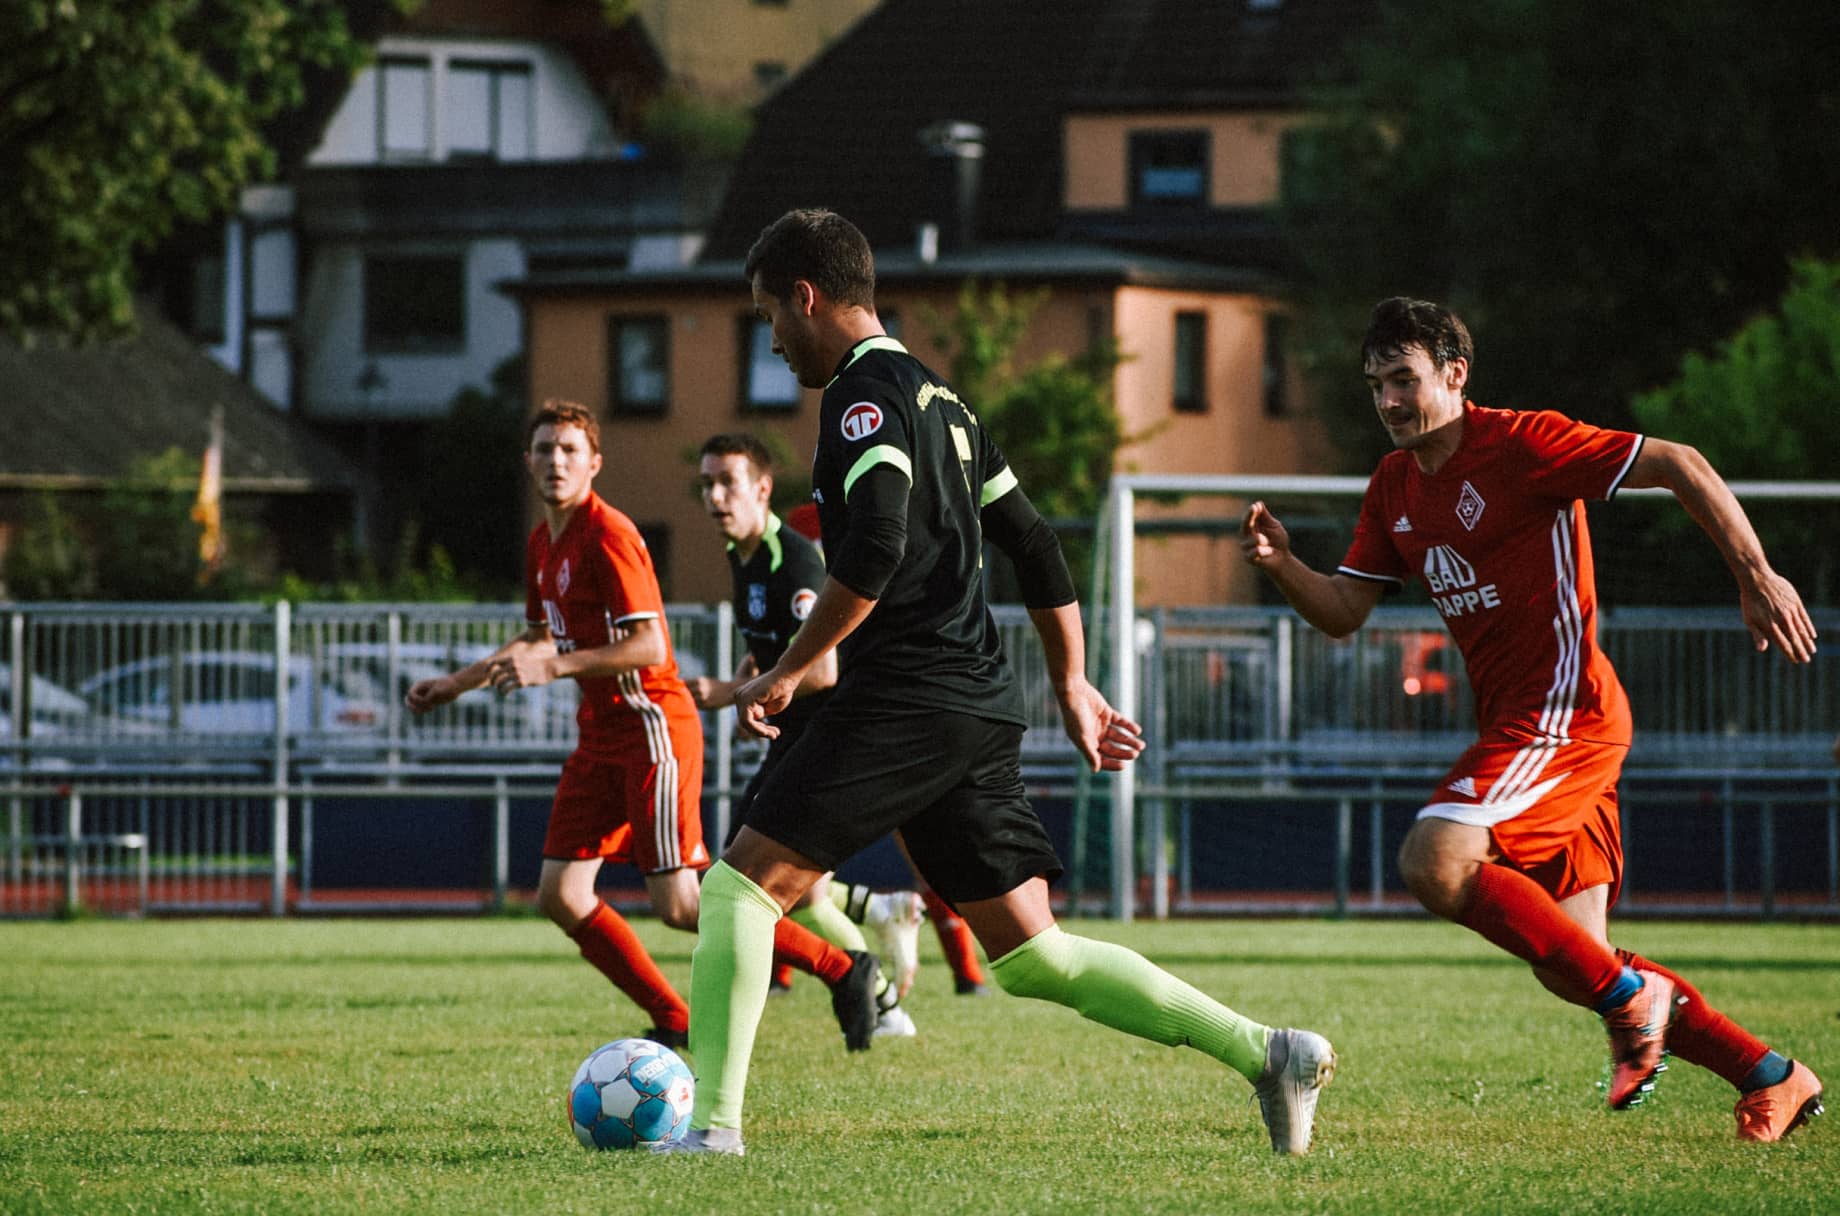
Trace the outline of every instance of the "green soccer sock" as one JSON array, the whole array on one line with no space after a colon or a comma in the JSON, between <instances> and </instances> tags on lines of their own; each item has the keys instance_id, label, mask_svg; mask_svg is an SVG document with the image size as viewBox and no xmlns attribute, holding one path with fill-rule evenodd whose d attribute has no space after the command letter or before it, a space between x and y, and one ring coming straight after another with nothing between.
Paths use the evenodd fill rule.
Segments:
<instances>
[{"instance_id":1,"label":"green soccer sock","mask_svg":"<svg viewBox=\"0 0 1840 1216\"><path fill-rule=\"evenodd\" d=\"M758 1024L766 1003L773 963L773 937L782 909L765 890L720 860L711 866L702 884L697 944L692 955L689 1044L697 1080L691 1123L693 1129L740 1128L747 1075Z\"/></svg>"},{"instance_id":2,"label":"green soccer sock","mask_svg":"<svg viewBox=\"0 0 1840 1216\"><path fill-rule=\"evenodd\" d=\"M1270 1029L1240 1015L1127 948L1065 933L1057 926L1052 926L991 964L994 979L1008 993L1064 1004L1092 1021L1170 1046L1189 1045L1219 1060L1255 1082L1264 1069ZM692 996L692 1024L694 1032L696 999Z\"/></svg>"},{"instance_id":3,"label":"green soccer sock","mask_svg":"<svg viewBox=\"0 0 1840 1216\"><path fill-rule=\"evenodd\" d=\"M809 929L830 943L846 951L863 951L869 949L859 927L832 898L823 898L794 910L789 914L794 921ZM830 884L834 890L837 884Z\"/></svg>"}]
</instances>

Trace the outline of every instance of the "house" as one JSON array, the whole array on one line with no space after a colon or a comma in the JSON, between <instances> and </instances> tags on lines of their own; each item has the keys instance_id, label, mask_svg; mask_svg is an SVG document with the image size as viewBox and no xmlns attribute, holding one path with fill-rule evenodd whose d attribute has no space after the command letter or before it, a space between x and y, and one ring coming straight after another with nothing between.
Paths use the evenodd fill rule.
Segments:
<instances>
[{"instance_id":1,"label":"house","mask_svg":"<svg viewBox=\"0 0 1840 1216\"><path fill-rule=\"evenodd\" d=\"M7 439L0 447L0 554L37 520L36 499L54 494L65 517L81 516L133 468L134 459L174 450L200 458L211 439L213 413L222 420L221 479L224 515L259 531L267 551L233 555L245 567L295 570L311 577L330 577L330 557L349 533L362 487L359 473L334 447L298 420L277 412L260 394L209 358L156 308L144 302L137 309L137 331L130 337L89 345L45 338L29 344L0 338L0 409Z\"/></svg>"},{"instance_id":2,"label":"house","mask_svg":"<svg viewBox=\"0 0 1840 1216\"><path fill-rule=\"evenodd\" d=\"M656 46L675 86L712 101L751 105L765 98L877 4L877 0L698 0L692 5L679 0L635 0L633 10Z\"/></svg>"},{"instance_id":3,"label":"house","mask_svg":"<svg viewBox=\"0 0 1840 1216\"><path fill-rule=\"evenodd\" d=\"M793 454L813 449L817 395L792 384L751 308L740 266L758 231L790 206L829 205L858 223L878 252L878 305L907 345L936 368L947 362L925 319L946 311L966 279L1049 292L1018 352L1024 361L1114 338L1128 356L1111 384L1126 433L1140 438L1120 453L1120 463L1143 472L1326 472L1334 466L1332 442L1301 397L1301 380L1286 349L1283 252L1270 220L1284 131L1304 116L1304 88L1373 5L1359 0L1225 0L1207 5L1148 0L1076 0L1053 6L957 0L887 0L766 101L694 266L533 271L506 285L524 307L531 398L571 397L603 412L606 462L599 489L645 527L673 597L704 600L726 595L726 572L694 493L690 454L709 432L742 427L774 433ZM1180 604L1245 596L1250 585L1233 536L1218 531L1163 540L1139 560L1146 603Z\"/></svg>"}]
</instances>

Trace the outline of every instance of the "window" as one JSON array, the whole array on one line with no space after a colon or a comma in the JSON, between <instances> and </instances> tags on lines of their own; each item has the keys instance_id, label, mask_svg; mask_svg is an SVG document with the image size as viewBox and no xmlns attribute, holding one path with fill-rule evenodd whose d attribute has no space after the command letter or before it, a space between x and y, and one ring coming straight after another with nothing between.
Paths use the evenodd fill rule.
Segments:
<instances>
[{"instance_id":1,"label":"window","mask_svg":"<svg viewBox=\"0 0 1840 1216\"><path fill-rule=\"evenodd\" d=\"M1175 313L1174 367L1173 372L1173 409L1182 412L1205 412L1207 408L1206 393L1206 312L1189 311Z\"/></svg>"},{"instance_id":2,"label":"window","mask_svg":"<svg viewBox=\"0 0 1840 1216\"><path fill-rule=\"evenodd\" d=\"M671 594L672 563L671 558L671 531L668 523L637 523L636 526L650 556L660 588L661 597L668 600ZM680 667L685 663L685 657L681 655L678 659ZM684 671L686 677L696 673Z\"/></svg>"},{"instance_id":3,"label":"window","mask_svg":"<svg viewBox=\"0 0 1840 1216\"><path fill-rule=\"evenodd\" d=\"M1272 312L1264 317L1264 346L1262 362L1262 384L1265 416L1282 417L1290 413L1290 407L1286 369L1286 355L1289 333L1289 318Z\"/></svg>"},{"instance_id":4,"label":"window","mask_svg":"<svg viewBox=\"0 0 1840 1216\"><path fill-rule=\"evenodd\" d=\"M772 351L771 323L751 315L741 318L739 347L741 354L741 399L744 410L792 410L797 408L801 397L799 384L782 357Z\"/></svg>"},{"instance_id":5,"label":"window","mask_svg":"<svg viewBox=\"0 0 1840 1216\"><path fill-rule=\"evenodd\" d=\"M530 157L531 75L528 65L518 63L455 61L449 65L446 80L446 154L455 159L525 160Z\"/></svg>"},{"instance_id":6,"label":"window","mask_svg":"<svg viewBox=\"0 0 1840 1216\"><path fill-rule=\"evenodd\" d=\"M756 87L762 94L771 93L788 77L787 65L779 61L756 61L753 66L753 73Z\"/></svg>"},{"instance_id":7,"label":"window","mask_svg":"<svg viewBox=\"0 0 1840 1216\"><path fill-rule=\"evenodd\" d=\"M365 348L368 353L437 353L454 351L464 346L466 334L466 280L464 259L458 255L375 255L364 259L363 326Z\"/></svg>"},{"instance_id":8,"label":"window","mask_svg":"<svg viewBox=\"0 0 1840 1216\"><path fill-rule=\"evenodd\" d=\"M1168 206L1197 207L1206 205L1208 197L1209 157L1209 137L1207 131L1138 131L1129 136L1131 199L1133 206L1163 207Z\"/></svg>"},{"instance_id":9,"label":"window","mask_svg":"<svg viewBox=\"0 0 1840 1216\"><path fill-rule=\"evenodd\" d=\"M663 415L668 408L670 385L669 362L669 325L667 317L614 317L609 319L609 401L612 412L639 415Z\"/></svg>"},{"instance_id":10,"label":"window","mask_svg":"<svg viewBox=\"0 0 1840 1216\"><path fill-rule=\"evenodd\" d=\"M428 159L431 155L432 135L432 110L430 97L432 77L429 61L425 59L383 59L379 65L378 131L381 155L384 160Z\"/></svg>"},{"instance_id":11,"label":"window","mask_svg":"<svg viewBox=\"0 0 1840 1216\"><path fill-rule=\"evenodd\" d=\"M225 260L222 256L213 254L200 257L191 264L188 293L179 312L187 319L189 332L198 340L211 343L223 342L226 332Z\"/></svg>"}]
</instances>

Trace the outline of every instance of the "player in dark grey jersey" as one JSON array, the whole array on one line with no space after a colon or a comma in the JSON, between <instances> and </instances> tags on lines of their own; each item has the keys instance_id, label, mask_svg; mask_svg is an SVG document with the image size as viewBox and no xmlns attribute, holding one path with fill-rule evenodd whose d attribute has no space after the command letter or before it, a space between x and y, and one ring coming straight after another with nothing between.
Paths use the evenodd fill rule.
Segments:
<instances>
[{"instance_id":1,"label":"player in dark grey jersey","mask_svg":"<svg viewBox=\"0 0 1840 1216\"><path fill-rule=\"evenodd\" d=\"M776 665L735 692L744 727L771 738L770 716L787 706L808 671L835 647L842 654L838 685L755 800L749 822L706 878L692 978L690 1047L699 1071L691 1134L668 1151L738 1153L747 1068L770 977L772 927L820 875L888 830L899 829L919 870L971 925L1005 991L1061 1003L1100 1023L1165 1044L1195 1046L1253 1081L1276 1151L1307 1151L1318 1092L1333 1074L1336 1058L1326 1039L1306 1031L1273 1030L1233 1011L1125 948L1064 933L1054 922L1047 888L1062 868L1025 795L1020 773L1021 703L984 597L979 566L986 536L1014 560L1068 735L1092 770L1119 770L1143 749L1138 726L1119 715L1084 677L1083 631L1072 582L1058 544L968 404L883 331L874 311L874 262L861 232L831 211L794 211L767 227L746 260L755 306L801 385L824 388L813 479L830 571L806 620Z\"/></svg>"}]
</instances>

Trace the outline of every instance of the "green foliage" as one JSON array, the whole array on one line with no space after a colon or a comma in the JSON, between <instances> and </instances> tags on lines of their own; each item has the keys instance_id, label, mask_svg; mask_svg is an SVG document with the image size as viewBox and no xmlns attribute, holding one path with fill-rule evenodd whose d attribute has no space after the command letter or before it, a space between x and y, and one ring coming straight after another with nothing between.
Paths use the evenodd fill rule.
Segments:
<instances>
[{"instance_id":1,"label":"green foliage","mask_svg":"<svg viewBox=\"0 0 1840 1216\"><path fill-rule=\"evenodd\" d=\"M1840 469L1834 453L1840 445L1840 263L1805 259L1794 263L1791 282L1775 314L1756 317L1718 344L1714 355L1688 353L1674 382L1635 397L1630 406L1637 422L1647 432L1694 445L1728 478L1832 479ZM1840 561L1831 542L1834 511L1830 504L1752 503L1746 508L1775 562L1811 602L1831 603L1840 583ZM1714 586L1728 586L1707 543L1688 549ZM1668 527L1673 534L1690 535L1694 528L1676 514Z\"/></svg>"},{"instance_id":2,"label":"green foliage","mask_svg":"<svg viewBox=\"0 0 1840 1216\"><path fill-rule=\"evenodd\" d=\"M510 599L521 589L527 474L521 459L527 415L525 358L521 354L504 360L494 371L487 388L468 387L455 396L447 415L430 428L423 451L419 492L416 496L417 542L406 554L413 564L418 557L427 559L425 574L445 585L436 568L436 555L451 566L451 575L486 600Z\"/></svg>"},{"instance_id":3,"label":"green foliage","mask_svg":"<svg viewBox=\"0 0 1840 1216\"><path fill-rule=\"evenodd\" d=\"M94 522L99 568L98 598L113 600L170 601L195 599L200 597L198 527L189 516L199 482L200 459L173 447L160 454L135 457L127 474L113 482L104 493L101 511Z\"/></svg>"},{"instance_id":4,"label":"green foliage","mask_svg":"<svg viewBox=\"0 0 1840 1216\"><path fill-rule=\"evenodd\" d=\"M27 601L88 599L96 593L97 573L94 557L78 526L60 503L58 494L41 492L5 554L5 581L9 598Z\"/></svg>"},{"instance_id":5,"label":"green foliage","mask_svg":"<svg viewBox=\"0 0 1840 1216\"><path fill-rule=\"evenodd\" d=\"M418 529L411 524L399 537L393 561L382 565L369 555L354 557L349 543L342 544L336 557L340 573L328 581L313 581L291 571L285 573L259 596L265 603L283 599L291 602L384 603L436 602L469 603L482 598L474 581L462 575L451 556L439 545L433 545L418 561Z\"/></svg>"},{"instance_id":6,"label":"green foliage","mask_svg":"<svg viewBox=\"0 0 1840 1216\"><path fill-rule=\"evenodd\" d=\"M66 0L11 0L0 12L0 176L8 197L0 212L0 331L22 334L35 329L98 337L131 328L132 259L184 223L203 221L231 209L242 186L273 173L274 159L264 139L263 124L302 103L307 70L351 73L368 52L348 29L347 6L330 0L141 0L132 3Z\"/></svg>"},{"instance_id":7,"label":"green foliage","mask_svg":"<svg viewBox=\"0 0 1840 1216\"><path fill-rule=\"evenodd\" d=\"M671 88L660 94L646 108L642 131L643 139L649 151L665 159L728 162L738 159L752 131L753 119L745 108L704 97L680 88Z\"/></svg>"},{"instance_id":8,"label":"green foliage","mask_svg":"<svg viewBox=\"0 0 1840 1216\"><path fill-rule=\"evenodd\" d=\"M1319 92L1323 120L1288 139L1280 212L1304 271L1311 369L1330 374L1330 399L1367 457L1383 443L1359 381L1357 341L1373 301L1398 293L1443 300L1465 316L1477 338L1474 394L1488 405L1552 406L1593 422L1627 425L1629 397L1665 378L1685 350L1708 345L1779 296L1789 254L1840 249L1832 202L1840 188L1840 96L1832 71L1834 8L1819 4L1756 4L1746 0L1641 0L1607 7L1588 0L1428 0L1386 6L1383 21L1354 47L1343 81Z\"/></svg>"},{"instance_id":9,"label":"green foliage","mask_svg":"<svg viewBox=\"0 0 1840 1216\"><path fill-rule=\"evenodd\" d=\"M1077 931L1134 948L1253 1018L1319 1028L1336 1043L1342 1068L1321 1099L1316 1149L1300 1161L1273 1157L1247 1082L1201 1052L1133 1039L1045 1001L958 998L928 933L911 1006L921 1037L878 1044L868 1060L845 1057L823 985L802 978L764 1013L749 1077L745 1160L675 1160L582 1151L564 1125L563 1096L570 1073L597 1044L646 1024L543 919L184 919L0 925L11 1067L0 1091L0 1190L9 1212L546 1213L658 1212L766 1216L799 1212L1054 1213L1130 1216L1518 1212L1817 1213L1831 1210L1840 1146L1827 1114L1777 1147L1736 1140L1728 1084L1677 1059L1641 1110L1611 1115L1596 1087L1607 1057L1597 1021L1545 993L1519 963L1454 926L1425 920L1081 922ZM1758 925L1623 923L1618 941L1652 958L1676 959L1724 1011L1827 1076L1840 1048L1833 969L1840 933L1832 924ZM694 937L638 916L633 927L672 984L686 992Z\"/></svg>"},{"instance_id":10,"label":"green foliage","mask_svg":"<svg viewBox=\"0 0 1840 1216\"><path fill-rule=\"evenodd\" d=\"M949 378L1000 445L1026 492L1044 515L1055 518L1091 518L1100 506L1118 449L1126 442L1111 397L1111 380L1122 354L1109 342L1072 356L1053 354L1018 372L1013 353L1048 294L1045 288L1012 296L1001 283L986 290L971 281L963 284L951 313L926 315L934 340L951 352Z\"/></svg>"},{"instance_id":11,"label":"green foliage","mask_svg":"<svg viewBox=\"0 0 1840 1216\"><path fill-rule=\"evenodd\" d=\"M1719 345L1714 356L1690 352L1681 363L1679 377L1670 384L1635 397L1630 406L1637 421L1648 431L1695 445L1728 477L1831 478L1836 472L1835 448L1840 445L1840 263L1804 259L1794 263L1791 283L1775 314L1756 317Z\"/></svg>"}]
</instances>

